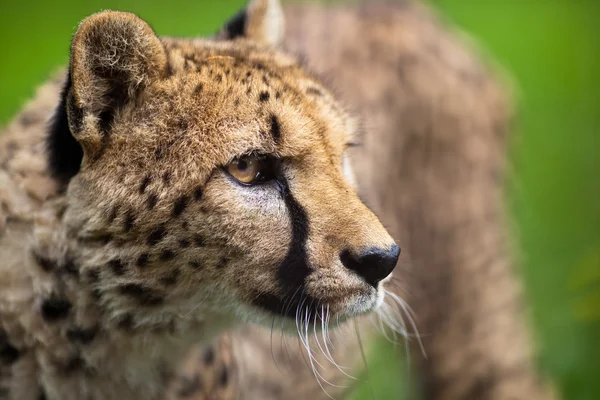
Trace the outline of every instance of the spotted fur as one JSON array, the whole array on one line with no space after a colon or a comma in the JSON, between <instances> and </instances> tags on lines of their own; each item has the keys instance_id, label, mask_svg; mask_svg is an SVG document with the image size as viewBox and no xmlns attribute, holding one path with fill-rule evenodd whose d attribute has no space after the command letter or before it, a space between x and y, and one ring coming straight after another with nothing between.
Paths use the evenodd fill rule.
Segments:
<instances>
[{"instance_id":1,"label":"spotted fur","mask_svg":"<svg viewBox=\"0 0 600 400\"><path fill-rule=\"evenodd\" d=\"M359 200L343 169L343 155L356 130L355 121L331 92L293 56L277 50L282 38L282 12L278 2L255 0L244 11L242 31L233 33L231 23L214 39L158 38L146 23L131 13L106 11L83 20L72 41L70 66L65 76L44 87L41 97L52 98L55 105L34 103L27 108L41 120L29 130L19 122L3 135L3 209L8 217L0 243L6 261L0 269L0 355L9 383L5 397L27 399L18 393L26 386L47 399L85 399L162 398L175 376L179 364L196 343L209 343L216 335L242 322L295 327L295 314L306 312L313 314L326 305L335 319L343 320L375 309L383 297L382 281L396 264L397 246L372 212ZM276 176L268 182L248 188L224 171L227 164L247 154L261 154L272 158ZM180 377L177 390L183 398L205 385L206 377ZM233 373L225 367L215 377L218 387L229 388ZM28 361L37 367L24 379L18 378L19 363ZM17 160L33 160L32 166L21 163L30 182L24 184ZM50 107L55 110L45 132L39 126ZM392 254L384 268L381 253Z\"/></svg>"},{"instance_id":2,"label":"spotted fur","mask_svg":"<svg viewBox=\"0 0 600 400\"><path fill-rule=\"evenodd\" d=\"M399 237L409 237L415 270L395 276L414 293L413 304L431 362L421 363L431 399L488 398L549 398L531 365L530 348L522 325L518 286L508 265L501 234L498 193L506 115L503 100L488 76L424 9L409 2L325 13L311 9L290 10L286 47L306 57L312 70L335 74L336 87L362 112L369 135L355 136L357 126L331 92L294 57L272 49L282 41L279 5L273 1L255 1L224 27L215 40L155 39L149 27L130 14L99 14L84 22L75 38L70 73L46 84L0 138L0 399L108 399L112 398L281 399L326 398L295 342L268 331L282 325L273 318L283 310L276 305L296 280L309 282L313 300L335 291L341 305L353 284L372 294L374 289L348 269L330 261L345 251L391 244L390 237L354 194L351 175L343 176L342 154L358 140L365 146L353 150L363 193ZM219 167L249 149L303 159L290 168L301 172L284 176L279 207L269 213L252 213ZM359 352L351 332L334 339L336 361L352 366ZM213 341L214 336L233 325L233 319L264 323L268 330L248 327ZM500 238L482 247L499 250L486 263L469 251L488 237ZM486 178L470 180L451 167L466 160ZM344 377L321 357L323 379L344 384ZM101 57L103 46L132 55L124 65L119 58ZM440 145L452 162L431 156L431 149ZM264 267L274 261L288 267L284 273ZM108 40L126 36L133 49ZM468 236L455 218L471 221ZM470 210L489 210L491 217L484 220ZM482 148L494 156L485 160L476 157ZM440 102L450 95L465 102ZM446 198L452 199L452 210L445 214ZM477 300L467 301L461 293L473 293ZM513 345L501 341L508 331ZM463 207L475 198L479 207ZM42 128L53 113L49 130ZM508 305L496 314L497 304ZM242 222L235 214L250 216ZM472 121L455 125L448 121Z\"/></svg>"}]
</instances>

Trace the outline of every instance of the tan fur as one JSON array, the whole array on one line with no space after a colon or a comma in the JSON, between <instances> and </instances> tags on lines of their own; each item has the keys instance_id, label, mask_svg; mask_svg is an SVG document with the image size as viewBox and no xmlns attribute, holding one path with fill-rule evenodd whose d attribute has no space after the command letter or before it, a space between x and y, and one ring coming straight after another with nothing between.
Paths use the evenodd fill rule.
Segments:
<instances>
[{"instance_id":1,"label":"tan fur","mask_svg":"<svg viewBox=\"0 0 600 400\"><path fill-rule=\"evenodd\" d=\"M0 260L0 329L21 355L10 367L0 366L0 389L19 399L37 399L41 381L49 398L159 398L168 384L171 398L321 398L325 396L306 364L303 350L258 328L245 328L190 359L182 374L174 379L176 366L196 341L205 341L232 325L232 314L278 328L282 324L249 309L246 303L258 291L277 293L271 266L285 255L290 239L290 223L284 210L272 214L254 213L238 196L221 173L212 171L250 148L298 159L292 190L311 218L308 246L312 263L324 267L309 278L310 290L341 312L351 293L368 289L333 261L341 247L383 246L392 242L375 217L358 200L343 173L341 157L357 126L325 87L292 58L256 42L275 43L261 35L232 42L163 39L164 57L145 24L125 13L117 25L110 28L139 38L145 53L133 64L122 65L128 79L119 81L136 101L123 106L112 122L109 140L102 132L101 113L114 106L102 100L114 87L101 80L115 77L91 73L119 60L89 57L85 43L94 43L93 18L84 23L74 41L74 52L86 61L72 67L82 85L73 85L73 105L83 110L81 122L69 117L72 130L86 151L83 167L63 196L44 166L43 127L57 103L60 79L47 84L0 138ZM334 84L365 119L364 147L353 151L362 192L398 237L409 239L413 269L395 276L409 290L430 361L424 365L432 398L547 398L530 363L530 346L523 328L518 286L507 262L503 232L498 177L502 175L506 108L502 95L473 58L420 7L375 6L353 11L290 10L286 47L307 57L312 68L321 73L335 71ZM54 292L74 304L68 316L50 324L39 317L41 302ZM343 366L355 363L358 351L350 330L337 337L335 357ZM151 287L150 306L114 292L128 281ZM171 261L160 260L161 254L194 239L190 231L203 237L202 251L187 246ZM269 137L269 114L278 114L283 135L279 146ZM162 222L169 232L157 245L148 246L148 238ZM338 371L321 358L326 380L344 383ZM125 260L125 273L116 276L110 264L113 259ZM74 342L72 328L96 333L89 344L81 334ZM185 196L186 209L175 219L173 206ZM476 250L482 248L493 250L489 262ZM271 94L266 104L257 99L264 90ZM202 187L202 201L192 200L197 188ZM203 265L202 273L186 267L199 262ZM135 265L148 253L142 272ZM149 210L148 197L156 194L156 203ZM48 261L53 269L48 272L39 267ZM439 147L448 158L430 153ZM498 304L511 306L496 313ZM100 24L106 13L93 17ZM456 167L468 163L468 171Z\"/></svg>"},{"instance_id":2,"label":"tan fur","mask_svg":"<svg viewBox=\"0 0 600 400\"><path fill-rule=\"evenodd\" d=\"M476 56L480 52L469 39L421 5L407 2L327 7L308 6L288 8L287 13L286 47L305 58L313 69L328 77L337 92L360 112L364 126L363 146L351 150L361 198L366 199L394 235L406 241L393 288L412 306L427 355L427 360L413 338L413 374L418 376L426 399L553 399L557 396L534 366L535 349L532 345L518 273L510 259L502 191L506 175L506 144L511 128L511 108L504 92L507 85ZM311 375L295 341L285 341L282 348L277 334L244 331L234 336L233 347L242 374L238 386L243 388L236 399L328 399ZM359 352L351 329L336 339L335 345L342 341L342 350L333 354L341 365L361 367L361 361L344 359L344 355ZM333 383L349 383L325 360L327 379ZM325 383L326 390L337 398L343 398L341 391Z\"/></svg>"},{"instance_id":3,"label":"tan fur","mask_svg":"<svg viewBox=\"0 0 600 400\"><path fill-rule=\"evenodd\" d=\"M161 398L185 354L197 343L205 343L218 334L245 321L296 329L294 318L314 320L320 310L341 321L374 309L383 296L381 284L369 283L342 262L341 253L359 254L376 248L386 252L395 244L375 216L364 206L343 174L343 154L354 133L355 123L330 92L295 59L268 46L277 42L278 3L257 1L250 4L247 14L247 36L232 40L158 39L147 24L130 13L104 12L85 19L74 36L64 109L58 108L57 121L66 110L69 131L84 151L79 171L62 187L49 176L41 163L27 177L40 193L22 191L18 160L44 160L41 124L27 138L29 146L19 145L24 134L19 119L3 136L5 189L3 211L7 215L1 247L6 260L0 272L0 322L9 365L3 375L8 396L21 399L41 391L50 399L82 399ZM221 169L237 157L258 153L276 159L277 181L246 188ZM41 96L56 96L58 82L52 82ZM24 362L36 367L23 378L18 372ZM31 106L46 121L51 109ZM286 305L291 308L290 319L281 315Z\"/></svg>"}]
</instances>

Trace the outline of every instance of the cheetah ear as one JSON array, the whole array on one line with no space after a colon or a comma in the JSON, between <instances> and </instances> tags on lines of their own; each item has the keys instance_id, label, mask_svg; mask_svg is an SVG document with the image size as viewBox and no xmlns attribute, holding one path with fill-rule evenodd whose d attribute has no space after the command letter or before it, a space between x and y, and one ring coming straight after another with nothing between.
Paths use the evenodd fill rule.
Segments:
<instances>
[{"instance_id":1,"label":"cheetah ear","mask_svg":"<svg viewBox=\"0 0 600 400\"><path fill-rule=\"evenodd\" d=\"M277 46L282 42L284 34L284 17L282 8L279 0L250 0L246 8L240 12L228 22L225 25L218 36L225 39L234 39L238 37L245 37L256 42L273 46Z\"/></svg>"},{"instance_id":2,"label":"cheetah ear","mask_svg":"<svg viewBox=\"0 0 600 400\"><path fill-rule=\"evenodd\" d=\"M131 13L107 11L91 15L81 23L73 39L71 50L70 72L71 86L66 103L70 130L78 140L83 139L78 137L79 131L85 130L86 134L94 132L106 132L109 128L115 111L134 98L139 91L153 81L166 76L167 62L165 51L159 39L147 23Z\"/></svg>"}]
</instances>

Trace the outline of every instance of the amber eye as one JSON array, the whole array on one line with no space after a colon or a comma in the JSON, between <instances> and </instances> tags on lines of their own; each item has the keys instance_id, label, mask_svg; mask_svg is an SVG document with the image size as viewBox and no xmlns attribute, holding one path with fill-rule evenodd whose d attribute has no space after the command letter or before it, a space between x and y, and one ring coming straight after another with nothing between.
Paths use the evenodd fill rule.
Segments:
<instances>
[{"instance_id":1,"label":"amber eye","mask_svg":"<svg viewBox=\"0 0 600 400\"><path fill-rule=\"evenodd\" d=\"M250 155L242 157L236 159L229 164L225 168L228 173L239 181L245 184L251 184L273 179L274 177L272 162L269 158L265 156Z\"/></svg>"}]
</instances>

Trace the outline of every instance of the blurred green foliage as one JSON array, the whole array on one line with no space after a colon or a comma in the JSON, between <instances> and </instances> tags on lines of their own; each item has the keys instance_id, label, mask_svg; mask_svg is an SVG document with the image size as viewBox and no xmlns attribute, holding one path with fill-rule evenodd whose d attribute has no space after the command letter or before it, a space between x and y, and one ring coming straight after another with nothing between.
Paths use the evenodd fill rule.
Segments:
<instances>
[{"instance_id":1,"label":"blurred green foliage","mask_svg":"<svg viewBox=\"0 0 600 400\"><path fill-rule=\"evenodd\" d=\"M599 32L600 2L592 0L438 0L433 2L449 19L468 32L504 66L515 80L519 108L513 158L515 176L508 191L509 206L514 216L515 233L522 252L522 266L538 344L541 350L540 367L554 379L565 399L590 400L600 398L600 264L600 120L598 88L600 77ZM88 1L62 0L54 2L4 0L0 17L0 35L3 45L0 73L2 92L0 99L0 124L5 123L32 94L35 87L46 79L51 72L67 62L70 38L82 18L101 9L131 10L150 22L159 34L178 36L203 35L214 33L223 21L242 6L244 0L218 0L190 1L124 0ZM418 398L408 381L403 353L381 340L368 356L369 374L365 376L350 397L354 399L383 399Z\"/></svg>"}]
</instances>

